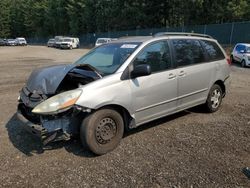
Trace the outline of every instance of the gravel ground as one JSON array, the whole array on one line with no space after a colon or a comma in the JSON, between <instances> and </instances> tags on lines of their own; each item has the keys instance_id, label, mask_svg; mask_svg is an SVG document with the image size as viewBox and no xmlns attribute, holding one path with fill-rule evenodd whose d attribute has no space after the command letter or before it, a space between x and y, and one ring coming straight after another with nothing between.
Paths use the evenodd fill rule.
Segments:
<instances>
[{"instance_id":1,"label":"gravel ground","mask_svg":"<svg viewBox=\"0 0 250 188\"><path fill-rule=\"evenodd\" d=\"M224 100L220 110L213 114L208 114L197 108L182 112L144 125L126 134L118 148L109 154L97 157L82 148L79 140L55 143L46 148L42 148L39 140L23 130L22 125L16 118L16 111L18 92L23 86L31 71L37 67L72 62L88 51L83 49L71 50L59 50L35 46L26 47L0 47L0 107L1 111L0 116L0 187L174 187L178 188L199 187L250 187L250 182L241 171L246 166L250 166L250 68L243 69L237 66L232 66L231 79L232 77L231 89Z\"/></svg>"}]
</instances>

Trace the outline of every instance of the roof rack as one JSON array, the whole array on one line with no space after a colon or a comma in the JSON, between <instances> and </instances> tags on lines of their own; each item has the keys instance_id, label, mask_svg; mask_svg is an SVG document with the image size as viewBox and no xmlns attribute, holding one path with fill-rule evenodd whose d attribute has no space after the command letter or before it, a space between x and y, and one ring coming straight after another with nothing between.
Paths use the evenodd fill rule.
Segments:
<instances>
[{"instance_id":1,"label":"roof rack","mask_svg":"<svg viewBox=\"0 0 250 188\"><path fill-rule=\"evenodd\" d=\"M146 36L134 36L130 35L132 36L126 35L124 36L122 36L117 39L130 38L136 38L139 37L137 38L142 37L148 37Z\"/></svg>"},{"instance_id":2,"label":"roof rack","mask_svg":"<svg viewBox=\"0 0 250 188\"><path fill-rule=\"evenodd\" d=\"M161 33L157 33L153 35L154 37L165 36L193 36L200 37L209 38L213 38L212 36L203 34L196 33L192 33L178 32L159 32Z\"/></svg>"}]
</instances>

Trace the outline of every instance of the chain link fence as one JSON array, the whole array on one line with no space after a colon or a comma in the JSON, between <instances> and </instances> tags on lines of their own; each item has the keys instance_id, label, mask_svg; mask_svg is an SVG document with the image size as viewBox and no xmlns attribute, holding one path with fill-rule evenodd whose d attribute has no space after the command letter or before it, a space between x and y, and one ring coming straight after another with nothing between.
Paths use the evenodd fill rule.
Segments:
<instances>
[{"instance_id":1,"label":"chain link fence","mask_svg":"<svg viewBox=\"0 0 250 188\"><path fill-rule=\"evenodd\" d=\"M120 31L100 33L91 33L78 36L80 40L82 47L90 47L94 46L95 42L98 38L117 38L125 36L143 36L152 35L159 32L191 32L205 34L210 35L224 45L233 45L242 42L246 43L250 42L250 21L248 22L240 22L220 24L200 25L189 26L175 27L155 28ZM29 38L27 43L32 44L45 45L49 38L44 38L38 37L36 38Z\"/></svg>"}]
</instances>

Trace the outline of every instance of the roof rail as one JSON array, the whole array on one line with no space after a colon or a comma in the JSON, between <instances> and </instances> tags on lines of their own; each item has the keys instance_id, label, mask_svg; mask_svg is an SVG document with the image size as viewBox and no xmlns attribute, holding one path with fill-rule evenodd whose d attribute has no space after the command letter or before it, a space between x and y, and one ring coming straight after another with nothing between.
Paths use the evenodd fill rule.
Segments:
<instances>
[{"instance_id":1,"label":"roof rail","mask_svg":"<svg viewBox=\"0 0 250 188\"><path fill-rule=\"evenodd\" d=\"M117 39L130 38L144 37L148 37L146 36L134 36L130 35L132 36L126 35L124 36L122 36Z\"/></svg>"},{"instance_id":2,"label":"roof rail","mask_svg":"<svg viewBox=\"0 0 250 188\"><path fill-rule=\"evenodd\" d=\"M209 35L201 34L197 33L193 33L177 32L161 32L159 33L154 34L154 37L165 36L194 36L199 37L210 38L214 38Z\"/></svg>"}]
</instances>

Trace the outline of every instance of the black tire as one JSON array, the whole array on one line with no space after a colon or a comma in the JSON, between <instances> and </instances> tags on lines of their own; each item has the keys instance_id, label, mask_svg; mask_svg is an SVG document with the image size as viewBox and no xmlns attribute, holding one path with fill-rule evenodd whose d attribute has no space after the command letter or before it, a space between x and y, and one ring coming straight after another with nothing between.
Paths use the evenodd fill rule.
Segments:
<instances>
[{"instance_id":1,"label":"black tire","mask_svg":"<svg viewBox=\"0 0 250 188\"><path fill-rule=\"evenodd\" d=\"M94 153L98 155L102 155L107 153L115 149L119 144L123 136L124 130L124 124L122 116L116 111L112 109L101 109L91 114L84 119L81 125L80 131L80 135L81 141L84 147L86 147Z\"/></svg>"},{"instance_id":2,"label":"black tire","mask_svg":"<svg viewBox=\"0 0 250 188\"><path fill-rule=\"evenodd\" d=\"M242 60L241 65L242 69L243 68L247 65L246 64L245 60Z\"/></svg>"},{"instance_id":3,"label":"black tire","mask_svg":"<svg viewBox=\"0 0 250 188\"><path fill-rule=\"evenodd\" d=\"M208 95L207 100L205 104L205 106L208 112L212 113L217 111L219 108L222 102L222 98L223 94L221 87L218 85L216 84L212 86Z\"/></svg>"}]
</instances>

